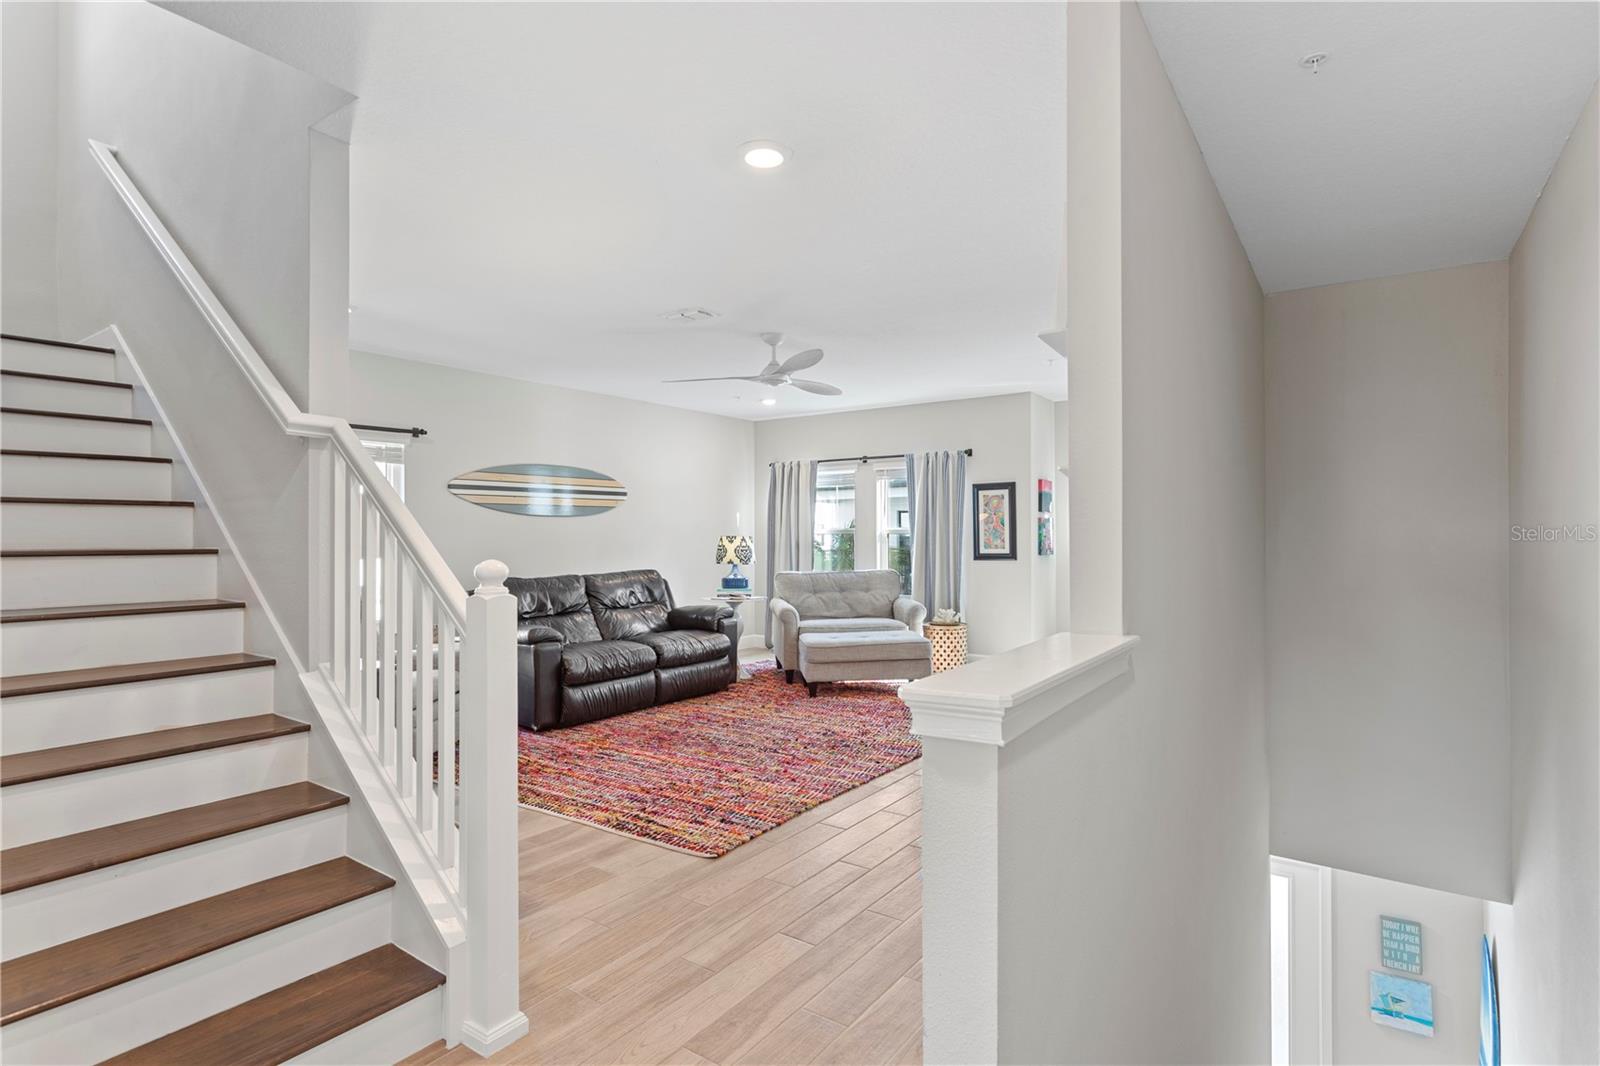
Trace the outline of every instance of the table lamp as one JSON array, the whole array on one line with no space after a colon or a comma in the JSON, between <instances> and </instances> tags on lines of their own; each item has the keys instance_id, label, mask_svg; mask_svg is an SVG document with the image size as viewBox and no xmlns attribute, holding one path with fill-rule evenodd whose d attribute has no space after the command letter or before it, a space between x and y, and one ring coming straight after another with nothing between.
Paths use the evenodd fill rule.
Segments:
<instances>
[{"instance_id":1,"label":"table lamp","mask_svg":"<svg viewBox=\"0 0 1600 1066\"><path fill-rule=\"evenodd\" d=\"M717 549L716 563L731 563L730 572L721 580L721 588L725 590L749 591L750 586L749 578L740 572L740 564L750 564L753 559L753 549L750 537L740 534L731 534L720 537Z\"/></svg>"}]
</instances>

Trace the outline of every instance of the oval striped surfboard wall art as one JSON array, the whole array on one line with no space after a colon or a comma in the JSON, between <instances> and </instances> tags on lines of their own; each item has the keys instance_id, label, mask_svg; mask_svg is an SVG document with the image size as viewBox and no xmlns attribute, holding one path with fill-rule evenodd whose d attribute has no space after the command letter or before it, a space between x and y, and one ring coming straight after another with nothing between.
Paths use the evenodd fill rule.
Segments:
<instances>
[{"instance_id":1,"label":"oval striped surfboard wall art","mask_svg":"<svg viewBox=\"0 0 1600 1066\"><path fill-rule=\"evenodd\" d=\"M514 514L556 517L579 517L608 513L627 498L627 490L622 484L609 476L589 469L549 464L513 464L470 471L457 476L448 483L448 490L460 499L490 509Z\"/></svg>"}]
</instances>

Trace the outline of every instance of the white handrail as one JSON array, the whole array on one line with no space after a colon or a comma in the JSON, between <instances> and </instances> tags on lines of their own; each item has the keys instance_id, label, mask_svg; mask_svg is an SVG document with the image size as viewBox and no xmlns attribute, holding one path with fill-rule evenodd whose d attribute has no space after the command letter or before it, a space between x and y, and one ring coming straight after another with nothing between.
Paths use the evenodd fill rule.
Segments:
<instances>
[{"instance_id":1,"label":"white handrail","mask_svg":"<svg viewBox=\"0 0 1600 1066\"><path fill-rule=\"evenodd\" d=\"M465 627L466 591L390 485L367 458L347 420L302 412L249 341L116 158L116 148L90 138L90 153L168 265L279 425L290 435L327 439L341 453L400 540L426 582L446 608L457 627Z\"/></svg>"}]
</instances>

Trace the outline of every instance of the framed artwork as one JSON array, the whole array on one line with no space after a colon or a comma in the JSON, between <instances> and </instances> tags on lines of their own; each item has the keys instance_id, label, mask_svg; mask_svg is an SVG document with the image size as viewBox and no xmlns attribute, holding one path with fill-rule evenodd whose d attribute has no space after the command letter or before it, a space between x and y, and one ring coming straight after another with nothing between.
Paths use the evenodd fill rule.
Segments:
<instances>
[{"instance_id":1,"label":"framed artwork","mask_svg":"<svg viewBox=\"0 0 1600 1066\"><path fill-rule=\"evenodd\" d=\"M1016 559L1016 482L974 484L973 489L973 560Z\"/></svg>"},{"instance_id":2,"label":"framed artwork","mask_svg":"<svg viewBox=\"0 0 1600 1066\"><path fill-rule=\"evenodd\" d=\"M1434 1014L1431 984L1378 971L1369 971L1369 1008L1371 1019L1379 1024L1429 1038L1434 1035Z\"/></svg>"},{"instance_id":3,"label":"framed artwork","mask_svg":"<svg viewBox=\"0 0 1600 1066\"><path fill-rule=\"evenodd\" d=\"M1038 499L1037 536L1037 554L1042 557L1053 556L1055 552L1053 529L1053 503L1054 495L1053 480L1041 478L1037 482Z\"/></svg>"}]
</instances>

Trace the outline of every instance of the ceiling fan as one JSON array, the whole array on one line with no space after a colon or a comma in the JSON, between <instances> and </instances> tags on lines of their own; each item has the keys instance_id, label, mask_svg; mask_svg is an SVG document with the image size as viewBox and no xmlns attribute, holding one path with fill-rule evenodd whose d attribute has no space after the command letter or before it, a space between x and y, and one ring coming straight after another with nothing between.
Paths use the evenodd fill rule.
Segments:
<instances>
[{"instance_id":1,"label":"ceiling fan","mask_svg":"<svg viewBox=\"0 0 1600 1066\"><path fill-rule=\"evenodd\" d=\"M730 376L682 379L669 379L663 383L718 381L744 381L761 383L773 387L788 385L812 394L828 396L842 395L842 389L823 382L793 377L793 373L815 366L824 356L823 350L815 348L800 352L780 362L776 352L783 339L783 334L770 332L759 335L771 350L769 362L760 374L752 376Z\"/></svg>"}]
</instances>

